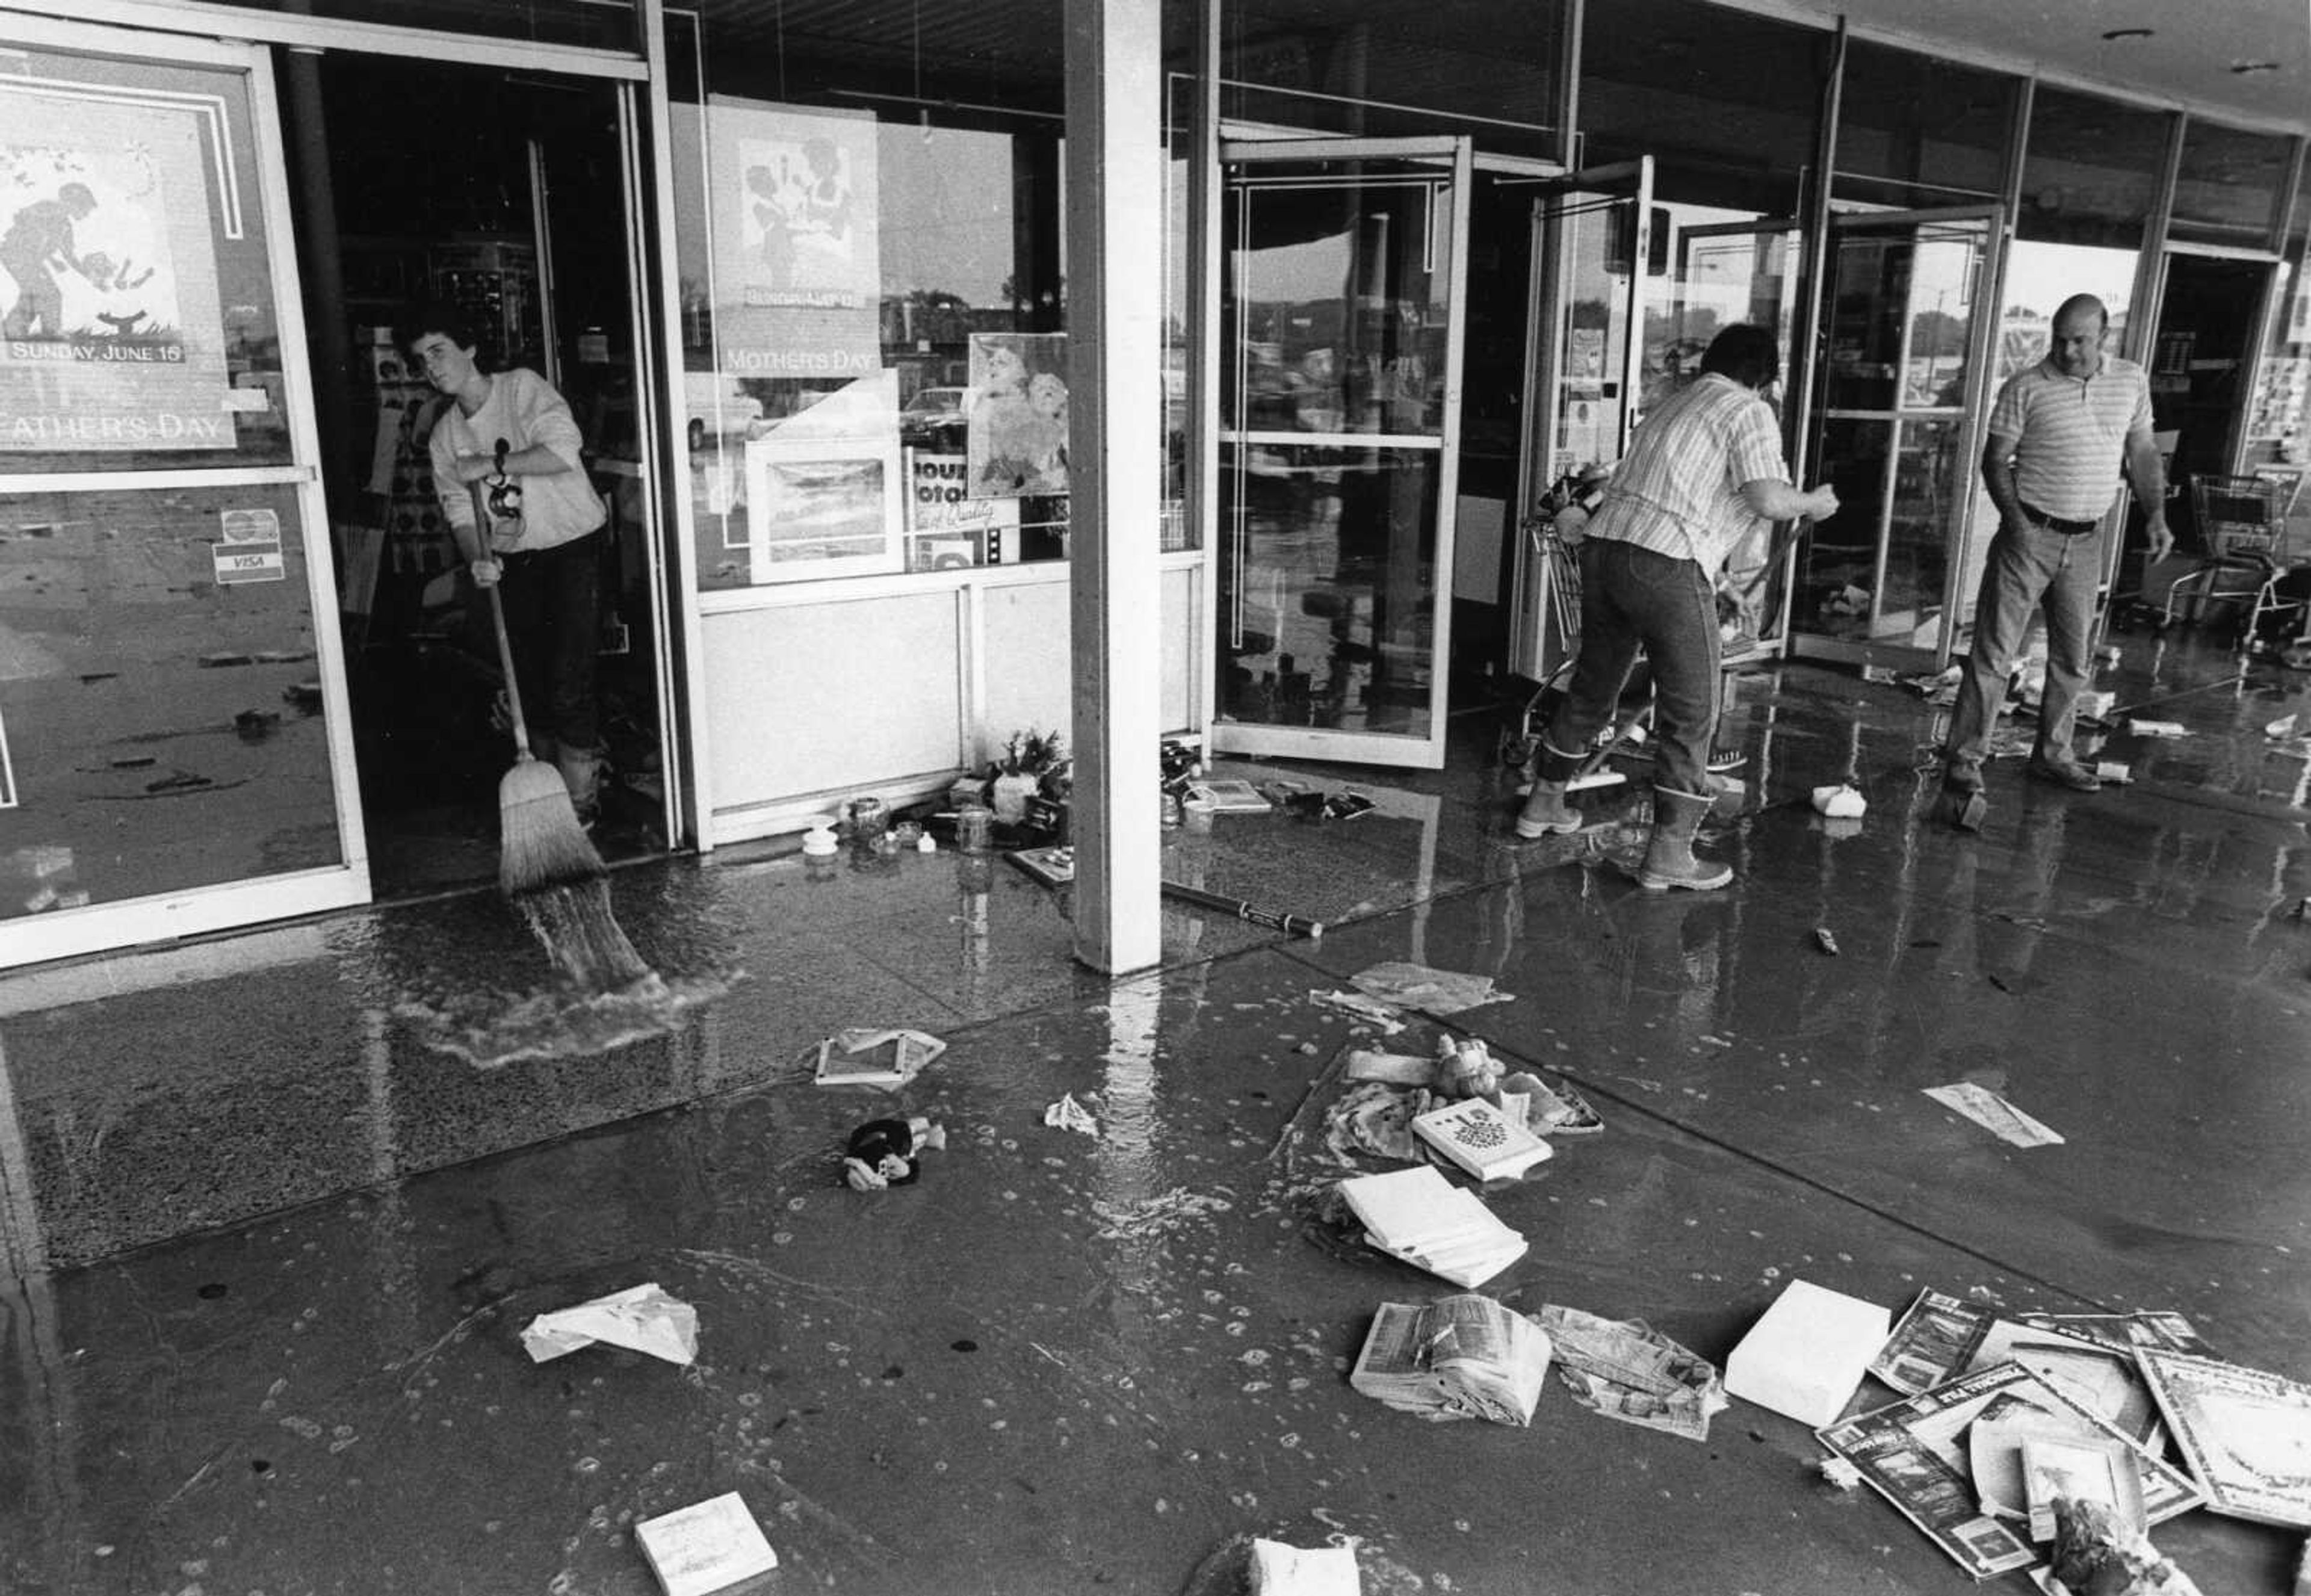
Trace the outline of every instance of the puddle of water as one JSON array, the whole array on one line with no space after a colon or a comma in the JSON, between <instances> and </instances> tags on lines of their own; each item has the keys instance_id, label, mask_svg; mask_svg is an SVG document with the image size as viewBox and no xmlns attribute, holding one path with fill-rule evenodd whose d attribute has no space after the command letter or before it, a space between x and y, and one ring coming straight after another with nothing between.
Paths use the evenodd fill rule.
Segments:
<instances>
[{"instance_id":1,"label":"puddle of water","mask_svg":"<svg viewBox=\"0 0 2311 1596\"><path fill-rule=\"evenodd\" d=\"M591 1056L680 1030L688 1014L721 998L744 976L742 972L665 980L646 970L641 979L607 991L560 987L509 999L505 993L480 990L443 997L437 1001L405 1000L392 1011L422 1046L458 1058L477 1068L493 1069L520 1061Z\"/></svg>"}]
</instances>

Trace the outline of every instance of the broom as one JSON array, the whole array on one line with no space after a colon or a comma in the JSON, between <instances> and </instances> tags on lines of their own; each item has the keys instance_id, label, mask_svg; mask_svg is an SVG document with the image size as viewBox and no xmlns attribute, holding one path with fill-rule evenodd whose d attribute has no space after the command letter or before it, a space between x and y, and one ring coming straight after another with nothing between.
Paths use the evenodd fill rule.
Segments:
<instances>
[{"instance_id":1,"label":"broom","mask_svg":"<svg viewBox=\"0 0 2311 1596\"><path fill-rule=\"evenodd\" d=\"M501 593L493 582L485 589L507 693L517 759L500 784L501 892L511 898L555 885L606 876L606 868L577 818L569 790L556 767L537 759L531 751ZM479 538L487 551L491 526L482 483L470 484Z\"/></svg>"},{"instance_id":2,"label":"broom","mask_svg":"<svg viewBox=\"0 0 2311 1596\"><path fill-rule=\"evenodd\" d=\"M556 965L580 985L595 992L621 990L656 977L619 928L609 903L606 867L578 821L568 789L556 767L536 759L530 747L501 597L494 582L485 589L504 679L517 758L500 785L501 891L520 911ZM477 537L486 552L492 524L482 484L471 484ZM496 446L501 468L509 447L502 440Z\"/></svg>"}]
</instances>

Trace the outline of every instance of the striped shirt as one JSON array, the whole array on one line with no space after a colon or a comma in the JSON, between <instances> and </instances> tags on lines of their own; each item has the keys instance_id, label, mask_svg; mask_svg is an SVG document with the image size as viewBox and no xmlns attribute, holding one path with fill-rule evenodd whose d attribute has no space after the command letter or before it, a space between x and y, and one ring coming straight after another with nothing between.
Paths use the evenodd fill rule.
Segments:
<instances>
[{"instance_id":1,"label":"striped shirt","mask_svg":"<svg viewBox=\"0 0 2311 1596\"><path fill-rule=\"evenodd\" d=\"M1719 373L1707 373L1657 406L1635 431L1629 453L1615 468L1601 504L1588 528L1589 536L1626 542L1673 558L1695 561L1714 580L1731 549L1760 523L1740 495L1742 484L1755 480L1789 481L1775 412L1756 392Z\"/></svg>"},{"instance_id":2,"label":"striped shirt","mask_svg":"<svg viewBox=\"0 0 2311 1596\"><path fill-rule=\"evenodd\" d=\"M1991 449L2012 454L2016 493L2027 505L2045 514L2066 519L2097 520L2109 510L2120 489L2126 439L2152 430L2152 414L2147 379L2141 365L2107 355L2091 378L2070 378L2050 358L2013 375L2000 390L1988 423Z\"/></svg>"}]
</instances>

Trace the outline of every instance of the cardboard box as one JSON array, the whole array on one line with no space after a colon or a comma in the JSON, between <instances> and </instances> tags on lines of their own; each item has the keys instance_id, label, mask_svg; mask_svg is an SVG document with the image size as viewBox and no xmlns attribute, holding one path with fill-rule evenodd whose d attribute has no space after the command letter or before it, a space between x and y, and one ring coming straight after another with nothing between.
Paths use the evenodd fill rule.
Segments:
<instances>
[{"instance_id":1,"label":"cardboard box","mask_svg":"<svg viewBox=\"0 0 2311 1596\"><path fill-rule=\"evenodd\" d=\"M1891 1331L1888 1309L1800 1280L1792 1281L1736 1347L1725 1365L1725 1391L1818 1429L1837 1419Z\"/></svg>"}]
</instances>

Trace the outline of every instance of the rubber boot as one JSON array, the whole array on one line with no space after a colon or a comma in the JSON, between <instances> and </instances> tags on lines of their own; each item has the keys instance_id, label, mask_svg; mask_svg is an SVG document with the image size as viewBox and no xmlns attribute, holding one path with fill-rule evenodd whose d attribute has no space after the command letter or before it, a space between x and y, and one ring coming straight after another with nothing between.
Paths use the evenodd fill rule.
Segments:
<instances>
[{"instance_id":1,"label":"rubber boot","mask_svg":"<svg viewBox=\"0 0 2311 1596\"><path fill-rule=\"evenodd\" d=\"M1531 840L1552 834L1566 834L1581 830L1583 817L1565 802L1566 781L1536 779L1515 823L1515 833L1520 839Z\"/></svg>"},{"instance_id":2,"label":"rubber boot","mask_svg":"<svg viewBox=\"0 0 2311 1596\"><path fill-rule=\"evenodd\" d=\"M590 826L597 816L601 762L594 751L563 747L557 752L554 762L571 795L573 811L581 824Z\"/></svg>"},{"instance_id":3,"label":"rubber boot","mask_svg":"<svg viewBox=\"0 0 2311 1596\"><path fill-rule=\"evenodd\" d=\"M1695 832L1713 804L1709 797L1656 788L1653 794L1654 819L1644 862L1638 875L1639 885L1646 890L1665 890L1672 887L1703 891L1722 888L1734 878L1731 867L1695 858L1691 849Z\"/></svg>"}]
</instances>

